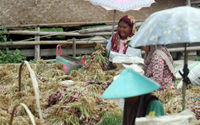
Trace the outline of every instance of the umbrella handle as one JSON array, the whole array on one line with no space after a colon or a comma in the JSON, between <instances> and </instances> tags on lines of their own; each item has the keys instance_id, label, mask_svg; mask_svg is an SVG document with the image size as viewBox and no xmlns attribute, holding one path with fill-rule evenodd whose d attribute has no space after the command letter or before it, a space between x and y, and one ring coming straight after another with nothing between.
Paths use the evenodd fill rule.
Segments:
<instances>
[{"instance_id":1,"label":"umbrella handle","mask_svg":"<svg viewBox=\"0 0 200 125\"><path fill-rule=\"evenodd\" d=\"M186 67L186 70L184 65L184 69L183 69L184 73L181 73L181 71L179 71L179 73L182 77L184 82L185 81L187 84L190 84L191 82L190 79L189 79L188 74L189 74L189 69ZM185 73L185 72L187 72ZM188 73L187 73L188 72Z\"/></svg>"},{"instance_id":2,"label":"umbrella handle","mask_svg":"<svg viewBox=\"0 0 200 125\"><path fill-rule=\"evenodd\" d=\"M191 82L188 76L189 72L188 65L186 63L184 66L183 73L184 71L182 78L183 76L183 80L188 84L191 83Z\"/></svg>"},{"instance_id":3,"label":"umbrella handle","mask_svg":"<svg viewBox=\"0 0 200 125\"><path fill-rule=\"evenodd\" d=\"M185 44L185 49L184 54L185 52L184 59L184 67L183 72L185 73L182 74L183 78L182 95L182 110L185 110L185 101L186 89L185 91L186 87L186 86L189 82L190 84L190 81L188 77L189 72L188 65L188 55L187 48L188 44L186 42Z\"/></svg>"}]
</instances>

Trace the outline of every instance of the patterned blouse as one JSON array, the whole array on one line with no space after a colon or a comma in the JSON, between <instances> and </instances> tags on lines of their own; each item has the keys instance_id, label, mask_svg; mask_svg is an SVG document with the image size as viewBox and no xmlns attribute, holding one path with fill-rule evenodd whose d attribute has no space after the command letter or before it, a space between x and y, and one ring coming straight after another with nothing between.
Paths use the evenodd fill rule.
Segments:
<instances>
[{"instance_id":1,"label":"patterned blouse","mask_svg":"<svg viewBox=\"0 0 200 125\"><path fill-rule=\"evenodd\" d=\"M170 71L166 63L160 55L154 54L152 57L152 58L149 65L147 67L145 74L145 76L159 83L160 83L161 86L160 89L161 90L168 88L174 88L174 83L175 79L173 75Z\"/></svg>"}]
</instances>

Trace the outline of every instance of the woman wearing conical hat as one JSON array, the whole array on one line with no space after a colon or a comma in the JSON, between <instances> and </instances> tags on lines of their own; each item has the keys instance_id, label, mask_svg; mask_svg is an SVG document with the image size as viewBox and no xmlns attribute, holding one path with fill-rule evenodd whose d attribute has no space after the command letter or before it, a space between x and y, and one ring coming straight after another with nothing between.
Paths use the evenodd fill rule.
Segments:
<instances>
[{"instance_id":1,"label":"woman wearing conical hat","mask_svg":"<svg viewBox=\"0 0 200 125\"><path fill-rule=\"evenodd\" d=\"M154 116L161 116L165 114L163 106L160 100L155 96L150 93L158 89L159 89L160 85L156 82L136 72L131 69L125 69L110 85L105 91L102 96L105 99L119 99L124 98L125 101L123 111L123 125L135 125L135 121L137 117Z\"/></svg>"}]
</instances>

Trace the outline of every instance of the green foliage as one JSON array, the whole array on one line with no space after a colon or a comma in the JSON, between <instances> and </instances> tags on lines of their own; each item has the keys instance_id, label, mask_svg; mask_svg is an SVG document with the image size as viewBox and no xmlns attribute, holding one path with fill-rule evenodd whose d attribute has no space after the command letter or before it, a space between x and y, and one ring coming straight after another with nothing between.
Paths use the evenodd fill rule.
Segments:
<instances>
[{"instance_id":1,"label":"green foliage","mask_svg":"<svg viewBox=\"0 0 200 125\"><path fill-rule=\"evenodd\" d=\"M63 28L42 28L41 31L52 32L63 32Z\"/></svg>"},{"instance_id":2,"label":"green foliage","mask_svg":"<svg viewBox=\"0 0 200 125\"><path fill-rule=\"evenodd\" d=\"M9 50L9 48L1 48L0 53L0 63L20 63L25 60L26 60L26 58L19 49L17 49L13 51Z\"/></svg>"},{"instance_id":3,"label":"green foliage","mask_svg":"<svg viewBox=\"0 0 200 125\"><path fill-rule=\"evenodd\" d=\"M41 28L40 31L47 32L63 32L63 28ZM28 29L28 31L35 31L35 29Z\"/></svg>"},{"instance_id":4,"label":"green foliage","mask_svg":"<svg viewBox=\"0 0 200 125\"><path fill-rule=\"evenodd\" d=\"M200 61L200 56L197 56L197 59L195 60Z\"/></svg>"},{"instance_id":5,"label":"green foliage","mask_svg":"<svg viewBox=\"0 0 200 125\"><path fill-rule=\"evenodd\" d=\"M26 60L26 58L19 49L17 49L13 51L9 50L9 48L7 47L1 47L0 50L0 63L19 63L25 60ZM7 42L8 40L6 34L5 36L5 32L7 34L8 32L6 28L2 26L0 26L0 42Z\"/></svg>"},{"instance_id":6,"label":"green foliage","mask_svg":"<svg viewBox=\"0 0 200 125\"><path fill-rule=\"evenodd\" d=\"M31 59L29 62L34 64L38 61L36 59Z\"/></svg>"},{"instance_id":7,"label":"green foliage","mask_svg":"<svg viewBox=\"0 0 200 125\"><path fill-rule=\"evenodd\" d=\"M122 115L120 114L108 114L104 116L103 116L98 124L99 125L122 125Z\"/></svg>"},{"instance_id":8,"label":"green foliage","mask_svg":"<svg viewBox=\"0 0 200 125\"><path fill-rule=\"evenodd\" d=\"M7 29L5 27L1 26L0 27L0 42L7 42L7 36L3 33L8 33Z\"/></svg>"},{"instance_id":9,"label":"green foliage","mask_svg":"<svg viewBox=\"0 0 200 125\"><path fill-rule=\"evenodd\" d=\"M82 29L94 28L103 27L107 25L96 25L94 26L83 26Z\"/></svg>"},{"instance_id":10,"label":"green foliage","mask_svg":"<svg viewBox=\"0 0 200 125\"><path fill-rule=\"evenodd\" d=\"M178 84L180 81L181 80L176 80L174 83L174 87L176 88Z\"/></svg>"},{"instance_id":11,"label":"green foliage","mask_svg":"<svg viewBox=\"0 0 200 125\"><path fill-rule=\"evenodd\" d=\"M63 28L41 28L40 31L43 32L64 32ZM64 37L66 36L61 36L57 35L58 36L53 36L60 39L66 38ZM35 31L35 29L26 29L29 31Z\"/></svg>"}]
</instances>

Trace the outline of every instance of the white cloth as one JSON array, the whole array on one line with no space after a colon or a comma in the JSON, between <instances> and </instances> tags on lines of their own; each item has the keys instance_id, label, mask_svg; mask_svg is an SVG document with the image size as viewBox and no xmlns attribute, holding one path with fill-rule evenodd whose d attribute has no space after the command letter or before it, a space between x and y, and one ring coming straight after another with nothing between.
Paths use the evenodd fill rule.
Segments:
<instances>
[{"instance_id":1,"label":"white cloth","mask_svg":"<svg viewBox=\"0 0 200 125\"><path fill-rule=\"evenodd\" d=\"M126 53L127 54L118 53L120 54L115 56L120 56L118 55L122 56L133 57L141 57L141 50L139 49L134 48L130 47L128 47ZM111 50L111 38L113 37L111 37L106 47L106 50L109 51ZM109 61L111 61L112 63L113 56L110 56L109 54ZM120 45L122 42L122 40L120 40Z\"/></svg>"}]
</instances>

